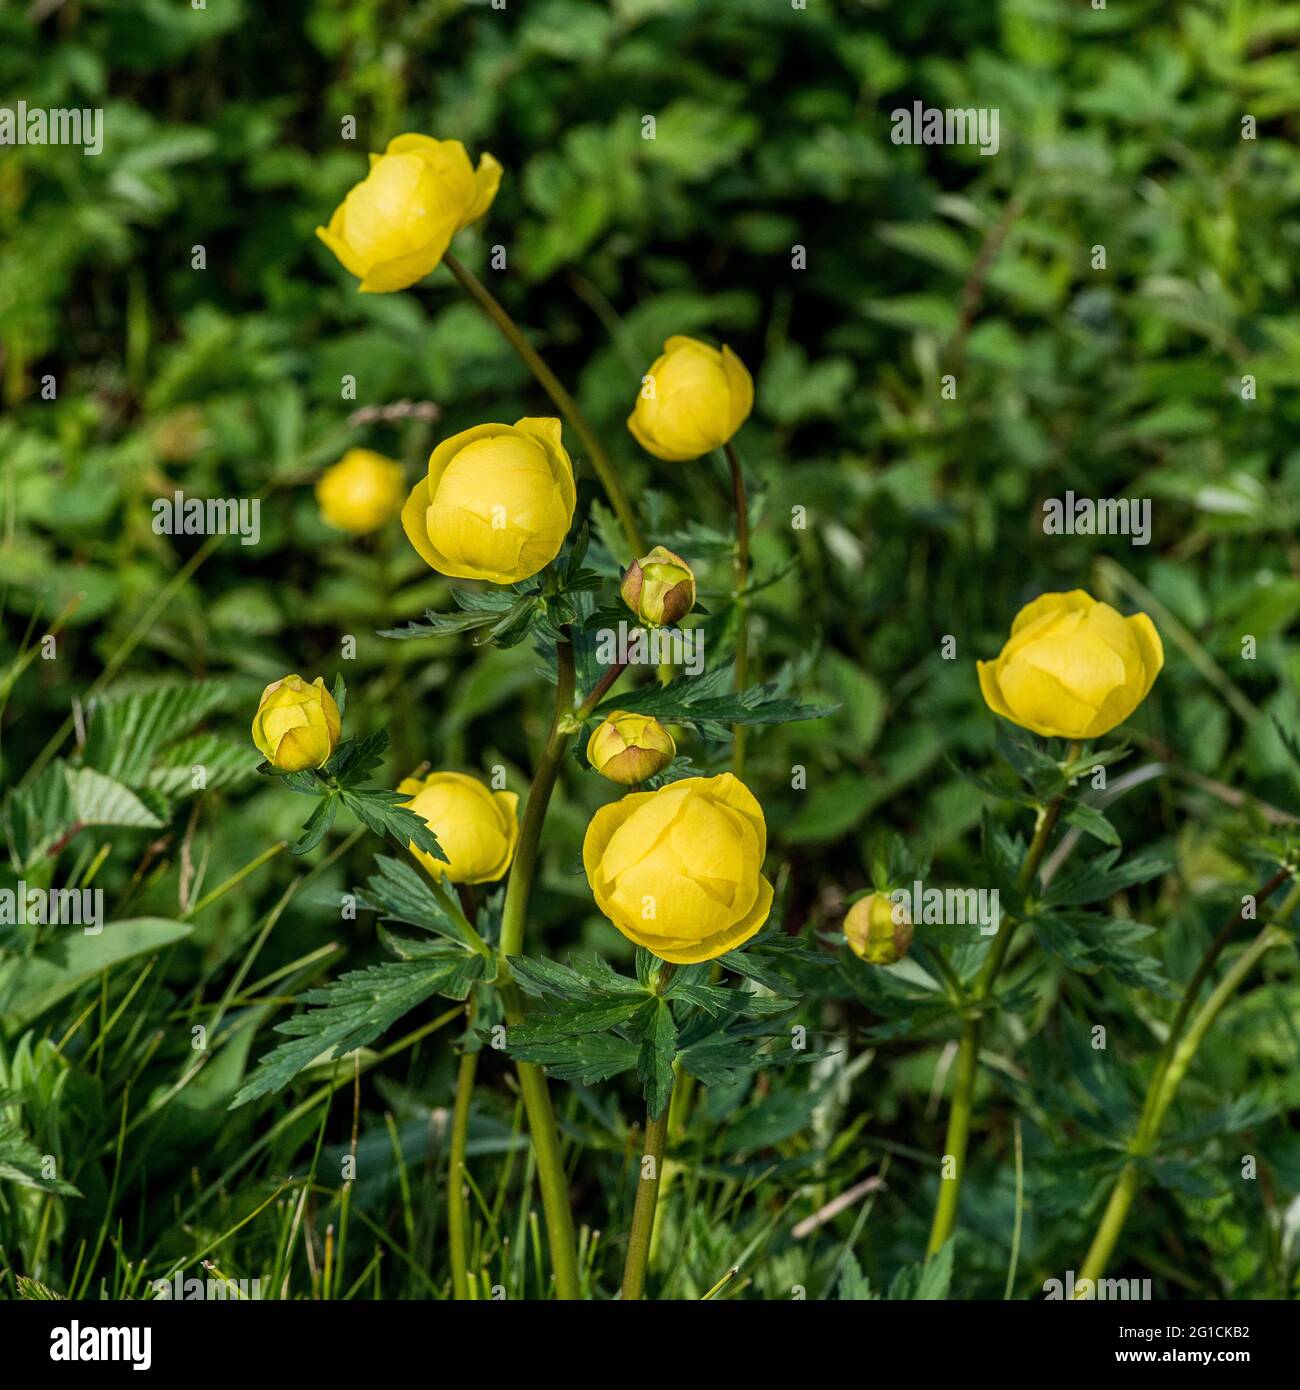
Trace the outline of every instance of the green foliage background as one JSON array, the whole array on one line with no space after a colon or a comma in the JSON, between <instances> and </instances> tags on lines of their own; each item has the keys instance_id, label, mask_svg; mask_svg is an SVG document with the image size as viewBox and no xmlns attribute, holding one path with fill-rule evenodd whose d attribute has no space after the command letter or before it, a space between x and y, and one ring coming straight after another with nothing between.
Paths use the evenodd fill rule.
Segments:
<instances>
[{"instance_id":1,"label":"green foliage background","mask_svg":"<svg viewBox=\"0 0 1300 1390\"><path fill-rule=\"evenodd\" d=\"M105 152L30 147L0 151L2 786L38 785L56 753L155 794L109 812L85 775L71 793L81 832L28 861L9 813L6 880L70 882L112 845L96 876L115 918L177 922L210 890L302 823L302 801L258 777L246 730L260 687L289 670L348 679L350 728L393 733L387 785L419 761L482 770L500 763L524 793L551 699L531 645L477 649L461 637L397 644L375 634L450 599L396 529L357 544L324 526L310 485L352 443L400 458L412 479L445 433L548 409L521 365L442 270L405 294L361 296L312 233L392 135L417 129L495 153L507 172L492 212L456 243L583 401L656 538L699 560L706 606L729 594L728 486L717 462L665 465L640 453L623 425L643 369L675 331L727 340L755 372L757 405L737 444L761 492L752 666L839 714L750 734L748 781L767 811L783 928L817 946L869 878L870 844L893 830L949 884L986 882L977 827L984 809L1023 834L1026 816L956 774L997 756L973 663L994 654L1020 604L1044 590L1082 588L1157 622L1168 665L1131 727L1136 775L1110 811L1128 849L1165 851L1170 871L1122 894L1115 911L1159 929L1143 949L1177 983L1260 875L1254 852L1300 811L1285 739L1297 716L1300 317L1296 311L1300 5L1223 1L963 4L666 0L249 4L73 0L0 13L0 93L33 107L103 106ZM455 1022L366 1069L356 1108L347 1064L232 1114L225 1107L299 991L377 957L374 918L338 922L339 893L362 882L376 847L341 825L303 864L280 855L181 927L142 928L135 952L77 962L26 928L0 928L0 1180L49 1153L81 1196L0 1181L0 1288L26 1273L63 1292L143 1292L142 1278L200 1257L293 1294L446 1296L438 1161L454 1069ZM880 1040L862 966L809 989L802 1018L835 1059L707 1091L681 1152L689 1170L667 1199L655 1283L662 1297L698 1297L739 1263L730 1297L879 1293L924 1247L942 1137L945 1023ZM990 1041L951 1294L1001 1294L1020 1214L1016 1295L1079 1264L1097 1212L1088 1115L1122 1118L1167 1008L1151 993L1029 953L1030 1002ZM1184 1144L1131 1218L1116 1272L1154 1278L1161 1297L1290 1295L1298 1267L1297 980L1284 961L1226 1013L1189 1080ZM636 1088L557 1084L574 1182L592 1293L613 1292L630 1201ZM539 1291L526 1214L532 1183L507 1065L486 1065L471 1141L483 1259L512 1296ZM572 765L552 807L529 947L559 959L578 946L627 966L631 948L596 914L576 860L587 818L614 790ZM265 497L259 546L154 535L151 502L173 492ZM1153 498L1152 542L1043 535L1041 503L1065 493ZM892 145L889 110L912 102L1000 109L1001 151ZM111 702L180 679L190 682L163 740L119 756ZM340 1219L339 1162L356 1124L361 1154L347 1249L326 1286L303 1248ZM884 1186L807 1236L793 1227L851 1184L883 1172ZM353 412L402 400L435 402L441 418L356 421ZM193 1023L221 1042L191 1078ZM194 760L219 770L196 799L184 774ZM695 762L721 771L726 747L696 746ZM579 509L600 499L583 469ZM54 660L38 643L60 619Z\"/></svg>"}]
</instances>

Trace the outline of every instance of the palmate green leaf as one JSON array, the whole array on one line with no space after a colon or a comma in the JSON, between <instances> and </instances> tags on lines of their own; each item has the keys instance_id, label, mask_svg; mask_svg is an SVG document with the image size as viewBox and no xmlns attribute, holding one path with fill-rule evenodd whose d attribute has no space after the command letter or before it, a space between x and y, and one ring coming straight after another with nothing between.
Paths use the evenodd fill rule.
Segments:
<instances>
[{"instance_id":1,"label":"palmate green leaf","mask_svg":"<svg viewBox=\"0 0 1300 1390\"><path fill-rule=\"evenodd\" d=\"M1148 846L1119 863L1119 850L1112 850L1085 863L1076 864L1056 876L1043 896L1044 904L1051 908L1083 905L1103 900L1125 889L1160 876L1170 871L1174 861L1167 850Z\"/></svg>"},{"instance_id":2,"label":"palmate green leaf","mask_svg":"<svg viewBox=\"0 0 1300 1390\"><path fill-rule=\"evenodd\" d=\"M513 1025L508 1032L512 1049L516 1041L526 1044L551 1042L563 1037L581 1037L593 1033L606 1031L631 1021L638 1012L650 1008L652 1004L643 993L585 1004L566 1002L549 1008L546 1012L528 1016L523 1023Z\"/></svg>"},{"instance_id":3,"label":"palmate green leaf","mask_svg":"<svg viewBox=\"0 0 1300 1390\"><path fill-rule=\"evenodd\" d=\"M1185 1197L1206 1199L1221 1195L1228 1187L1222 1173L1208 1164L1198 1163L1181 1158L1157 1157L1139 1159L1139 1165L1148 1179L1156 1185Z\"/></svg>"},{"instance_id":4,"label":"palmate green leaf","mask_svg":"<svg viewBox=\"0 0 1300 1390\"><path fill-rule=\"evenodd\" d=\"M321 777L341 788L359 787L380 764L390 741L386 730L377 730L367 735L357 736L342 740L320 772Z\"/></svg>"},{"instance_id":5,"label":"palmate green leaf","mask_svg":"<svg viewBox=\"0 0 1300 1390\"><path fill-rule=\"evenodd\" d=\"M540 998L548 997L569 1000L593 1000L600 997L601 992L570 967L549 960L510 956L508 963L516 981L525 994Z\"/></svg>"},{"instance_id":6,"label":"palmate green leaf","mask_svg":"<svg viewBox=\"0 0 1300 1390\"><path fill-rule=\"evenodd\" d=\"M1103 813L1095 807L1079 801L1072 801L1066 807L1062 816L1066 822L1084 831L1109 846L1119 848L1122 842L1118 833Z\"/></svg>"},{"instance_id":7,"label":"palmate green leaf","mask_svg":"<svg viewBox=\"0 0 1300 1390\"><path fill-rule=\"evenodd\" d=\"M1024 842L1008 833L987 808L981 819L981 858L993 888L998 889L1004 912L1019 912L1022 896L1017 883L1025 849Z\"/></svg>"},{"instance_id":8,"label":"palmate green leaf","mask_svg":"<svg viewBox=\"0 0 1300 1390\"><path fill-rule=\"evenodd\" d=\"M337 793L340 803L376 834L400 843L410 843L446 863L446 856L425 820L406 806L407 795L386 789L348 788Z\"/></svg>"},{"instance_id":9,"label":"palmate green leaf","mask_svg":"<svg viewBox=\"0 0 1300 1390\"><path fill-rule=\"evenodd\" d=\"M690 723L717 740L728 738L727 725L761 725L822 718L835 712L839 705L805 705L790 696L781 681L772 681L734 693L718 693L730 676L728 669L716 668L699 676L681 675L666 685L650 685L636 691L611 697L601 703L593 713L597 721L614 708L651 715L666 723Z\"/></svg>"},{"instance_id":10,"label":"palmate green leaf","mask_svg":"<svg viewBox=\"0 0 1300 1390\"><path fill-rule=\"evenodd\" d=\"M637 1067L640 1049L637 1043L614 1033L606 1033L575 1037L566 1037L547 1042L508 1042L508 1051L517 1060L545 1067L548 1073L559 1079L586 1085L598 1083Z\"/></svg>"},{"instance_id":11,"label":"palmate green leaf","mask_svg":"<svg viewBox=\"0 0 1300 1390\"><path fill-rule=\"evenodd\" d=\"M231 1110L261 1096L283 1089L297 1074L320 1057L335 1058L371 1043L397 1020L435 994L463 1000L484 972L485 961L481 955L458 951L442 957L384 963L349 972L325 986L308 990L301 997L304 1003L317 1006L277 1024L275 1031L290 1038L267 1054L231 1103Z\"/></svg>"},{"instance_id":12,"label":"palmate green leaf","mask_svg":"<svg viewBox=\"0 0 1300 1390\"><path fill-rule=\"evenodd\" d=\"M1086 1210L1100 1191L1112 1183L1125 1162L1125 1154L1112 1149L1092 1148L1083 1150L1077 1149L1069 1152L1043 1154L1036 1159L1033 1189L1035 1211L1046 1219L1077 1216L1081 1210Z\"/></svg>"},{"instance_id":13,"label":"palmate green leaf","mask_svg":"<svg viewBox=\"0 0 1300 1390\"><path fill-rule=\"evenodd\" d=\"M1090 974L1103 969L1108 970L1122 983L1169 997L1177 994L1164 973L1161 962L1141 945L1153 934L1154 928L1135 922L1102 914L1060 911L1038 913L1031 921L1043 949L1075 970Z\"/></svg>"},{"instance_id":14,"label":"palmate green leaf","mask_svg":"<svg viewBox=\"0 0 1300 1390\"><path fill-rule=\"evenodd\" d=\"M638 1077L641 1081L649 1118L654 1119L661 1115L670 1098L673 1081L673 1064L677 1054L678 1034L671 1007L660 997L647 1007L652 1011L646 1021L638 1020L643 1029L637 1064Z\"/></svg>"},{"instance_id":15,"label":"palmate green leaf","mask_svg":"<svg viewBox=\"0 0 1300 1390\"><path fill-rule=\"evenodd\" d=\"M789 998L797 997L802 991L805 978L835 963L835 957L827 952L811 949L803 942L786 934L776 923L770 923L742 947L717 958L722 967Z\"/></svg>"},{"instance_id":16,"label":"palmate green leaf","mask_svg":"<svg viewBox=\"0 0 1300 1390\"><path fill-rule=\"evenodd\" d=\"M1050 750L1052 744L999 719L996 723L996 749L1039 801L1045 801L1066 791L1068 784L1059 761Z\"/></svg>"},{"instance_id":17,"label":"palmate green leaf","mask_svg":"<svg viewBox=\"0 0 1300 1390\"><path fill-rule=\"evenodd\" d=\"M523 991L533 997L591 1002L620 998L639 991L644 995L644 988L639 981L619 974L600 957L574 957L572 967L541 958L509 957L509 965Z\"/></svg>"},{"instance_id":18,"label":"palmate green leaf","mask_svg":"<svg viewBox=\"0 0 1300 1390\"><path fill-rule=\"evenodd\" d=\"M789 1031L773 1030L769 1021L744 1019L734 1016L721 1021L697 1014L686 1022L679 1031L677 1059L682 1068L706 1085L731 1084L747 1074L772 1067L803 1065L833 1055L825 1051L800 1050L792 1045L794 1035Z\"/></svg>"},{"instance_id":19,"label":"palmate green leaf","mask_svg":"<svg viewBox=\"0 0 1300 1390\"><path fill-rule=\"evenodd\" d=\"M469 948L472 944L460 924L447 913L425 877L410 864L389 856L379 856L375 862L375 871L367 881L367 889L356 894L360 904L383 915L387 919L408 923Z\"/></svg>"},{"instance_id":20,"label":"palmate green leaf","mask_svg":"<svg viewBox=\"0 0 1300 1390\"><path fill-rule=\"evenodd\" d=\"M987 771L966 768L950 755L946 755L946 761L957 775L987 795L1016 804L1024 805L1033 804L1033 799L1025 790L1022 783L1009 768L1002 764L996 764Z\"/></svg>"},{"instance_id":21,"label":"palmate green leaf","mask_svg":"<svg viewBox=\"0 0 1300 1390\"><path fill-rule=\"evenodd\" d=\"M457 589L452 589L452 597L460 611L445 615L426 609L423 622L411 621L401 628L381 630L378 635L397 640L453 636L472 631L478 633L474 640L477 646L494 640L501 646L513 646L524 639L542 612L542 600L537 592L520 593L517 587L479 593Z\"/></svg>"},{"instance_id":22,"label":"palmate green leaf","mask_svg":"<svg viewBox=\"0 0 1300 1390\"><path fill-rule=\"evenodd\" d=\"M1279 1113L1280 1103L1256 1089L1231 1099L1178 1131L1162 1133L1159 1143L1160 1150L1174 1150L1193 1145L1203 1145L1208 1139L1239 1134L1244 1130L1256 1128L1270 1120Z\"/></svg>"},{"instance_id":23,"label":"palmate green leaf","mask_svg":"<svg viewBox=\"0 0 1300 1390\"><path fill-rule=\"evenodd\" d=\"M304 855L317 846L332 827L336 818L339 802L338 796L330 792L320 800L302 827L302 832L292 847L292 854Z\"/></svg>"}]
</instances>

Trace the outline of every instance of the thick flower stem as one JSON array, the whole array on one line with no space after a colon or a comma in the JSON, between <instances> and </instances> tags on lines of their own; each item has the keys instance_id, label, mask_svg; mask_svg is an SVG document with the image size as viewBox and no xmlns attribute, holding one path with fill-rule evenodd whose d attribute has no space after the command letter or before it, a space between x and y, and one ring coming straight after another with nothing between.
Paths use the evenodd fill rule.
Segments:
<instances>
[{"instance_id":1,"label":"thick flower stem","mask_svg":"<svg viewBox=\"0 0 1300 1390\"><path fill-rule=\"evenodd\" d=\"M732 443L728 441L723 447L731 472L736 541L733 565L733 581L738 617L737 645L734 672L734 691L739 692L745 688L748 672L748 600L747 596L750 550L748 501L741 462ZM733 746L732 769L735 776L742 779L744 774L746 729L744 725L733 725Z\"/></svg>"},{"instance_id":2,"label":"thick flower stem","mask_svg":"<svg viewBox=\"0 0 1300 1390\"><path fill-rule=\"evenodd\" d=\"M664 1103L658 1117L652 1117L647 1110L644 1147L623 1276L622 1297L624 1301L641 1300L644 1296L646 1273L654 1226L668 1123L669 1105Z\"/></svg>"},{"instance_id":3,"label":"thick flower stem","mask_svg":"<svg viewBox=\"0 0 1300 1390\"><path fill-rule=\"evenodd\" d=\"M463 1302L470 1298L470 1277L468 1267L468 1212L465 1194L465 1168L470 1112L479 1054L467 1047L460 1057L457 1075L455 1102L448 1167L448 1226L454 1299Z\"/></svg>"},{"instance_id":4,"label":"thick flower stem","mask_svg":"<svg viewBox=\"0 0 1300 1390\"><path fill-rule=\"evenodd\" d=\"M576 401L525 337L506 310L474 274L453 255L446 252L442 260L462 287L496 325L535 377L578 436L616 514L634 558L645 553L646 547L626 490Z\"/></svg>"},{"instance_id":5,"label":"thick flower stem","mask_svg":"<svg viewBox=\"0 0 1300 1390\"><path fill-rule=\"evenodd\" d=\"M508 881L502 913L500 951L507 973L509 958L522 953L526 915L543 824L569 736L566 730L571 718L575 680L573 648L567 638L557 643L557 682L555 711L547 741L536 768L524 813L517 850ZM515 1062L536 1160L558 1298L568 1300L579 1299L580 1293L573 1222L554 1114L544 1073L531 1063ZM507 975L500 989L508 1027L522 1023L524 1015L522 997Z\"/></svg>"},{"instance_id":6,"label":"thick flower stem","mask_svg":"<svg viewBox=\"0 0 1300 1390\"><path fill-rule=\"evenodd\" d=\"M670 1083L668 1095L662 1098L657 1116L647 1107L644 1143L624 1270L621 1295L625 1301L643 1299L647 1269L654 1246L655 1219L661 1182L664 1177L666 1138L670 1123L674 1083ZM677 971L677 965L660 960L653 985L655 994L663 995ZM674 1078L680 1074L674 1066Z\"/></svg>"},{"instance_id":7,"label":"thick flower stem","mask_svg":"<svg viewBox=\"0 0 1300 1390\"><path fill-rule=\"evenodd\" d=\"M951 1177L942 1176L926 1256L934 1255L950 1237L954 1227L966 1161L984 1013L998 975L1006 959L1015 922L1010 917L1004 921L983 964L968 1001L969 1011L963 1025L954 1077L954 1090L944 1147L945 1160L951 1156L955 1168ZM1064 797L1058 797L1042 812L1019 875L1017 887L1022 898L1031 890L1061 812ZM1076 742L1067 752L1067 762L1073 762L1080 748Z\"/></svg>"},{"instance_id":8,"label":"thick flower stem","mask_svg":"<svg viewBox=\"0 0 1300 1390\"><path fill-rule=\"evenodd\" d=\"M1203 1039L1226 1004L1268 949L1290 940L1274 923L1265 926L1224 976L1183 1034L1182 1030L1200 989L1232 930L1243 919L1240 912L1225 927L1208 950L1187 991L1150 1082L1138 1130L1130 1149L1131 1157L1117 1179L1079 1273L1077 1285L1103 1277L1141 1183L1143 1163L1154 1152L1163 1120ZM1285 922L1300 905L1300 886L1294 887L1280 907L1274 922ZM1285 870L1260 890L1256 901L1263 901L1289 874Z\"/></svg>"}]
</instances>

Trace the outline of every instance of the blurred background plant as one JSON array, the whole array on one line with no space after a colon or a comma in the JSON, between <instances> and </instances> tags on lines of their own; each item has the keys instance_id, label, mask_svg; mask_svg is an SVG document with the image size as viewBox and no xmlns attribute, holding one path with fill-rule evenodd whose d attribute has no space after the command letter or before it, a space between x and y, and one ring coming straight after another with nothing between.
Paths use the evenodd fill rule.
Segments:
<instances>
[{"instance_id":1,"label":"blurred background plant","mask_svg":"<svg viewBox=\"0 0 1300 1390\"><path fill-rule=\"evenodd\" d=\"M7 105L104 108L104 152L31 145L0 150L0 602L0 782L6 793L4 883L94 883L130 930L61 945L29 927L0 925L0 1288L27 1274L64 1293L132 1292L202 1258L289 1296L446 1296L441 1169L461 1015L452 1009L233 1115L225 1107L299 991L375 954L374 920L339 921L338 895L364 878L376 846L341 827L303 863L267 850L297 833L301 806L257 777L246 728L261 687L286 671L347 677L353 727L390 730L389 785L420 763L506 772L521 793L550 713L531 647L476 649L461 637L398 644L375 634L450 599L395 526L357 541L320 519L313 484L350 447L374 448L417 476L434 441L472 424L543 412L545 402L510 349L440 268L418 292L365 297L312 235L376 150L405 129L458 138L506 166L499 199L457 246L577 393L631 490L648 535L692 560L706 608L730 592L729 481L717 461L664 465L639 451L624 425L642 373L672 332L725 339L755 372L757 407L737 442L762 501L753 543L751 679L792 668L804 699L842 702L836 717L750 734L747 779L766 809L783 927L812 943L837 930L882 829L899 832L945 883L981 883L979 816L1014 814L955 773L993 757L995 729L973 675L1028 597L1075 586L1154 618L1168 666L1134 725L1109 813L1128 846L1166 850L1170 872L1120 895L1119 913L1159 928L1147 949L1176 983L1261 875L1250 855L1293 821L1300 606L1297 249L1300 6L1215 0L1139 5L818 3L801 10L756 0L532 0L501 10L449 1L183 6L153 0L37 3L0 12L0 90ZM953 1028L915 1026L881 1036L859 962L837 988L810 987L804 1018L834 1059L712 1088L670 1141L682 1168L663 1196L651 1281L660 1297L700 1297L739 1265L717 1297L942 1296L945 1269L916 1277L937 1181ZM989 1043L951 1293L1033 1295L1081 1260L1103 1192L1077 1151L1084 1101L1115 1118L1138 1083L1124 1072L1159 1047L1163 1004L1141 990L1040 956L1029 1003ZM1227 1009L1186 1083L1185 1147L1135 1207L1114 1272L1154 1278L1158 1296L1288 1294L1300 1259L1297 983L1289 958ZM514 1297L545 1290L533 1181L508 1067L486 1060L469 1140L476 1261ZM557 1085L589 1290L615 1290L635 1174L637 1095ZM584 825L612 789L572 767L555 799L529 938L552 957L582 946L626 964L631 950L596 912L576 864ZM174 493L263 498L261 542L155 534L152 503ZM893 146L889 111L914 102L999 109L1001 148ZM1153 498L1152 540L1042 534L1042 502L1065 495ZM1100 1020L1113 1041L1100 1055L1078 1041ZM589 470L580 469L580 511L601 504ZM210 1053L196 1066L190 1028L203 1025ZM720 770L725 747L690 754Z\"/></svg>"}]
</instances>

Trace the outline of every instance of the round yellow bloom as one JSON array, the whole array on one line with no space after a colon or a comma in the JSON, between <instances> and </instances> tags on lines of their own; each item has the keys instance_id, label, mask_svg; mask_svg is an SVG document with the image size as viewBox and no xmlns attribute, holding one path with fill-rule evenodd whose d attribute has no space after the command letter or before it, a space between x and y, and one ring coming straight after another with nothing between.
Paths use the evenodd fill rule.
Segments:
<instances>
[{"instance_id":1,"label":"round yellow bloom","mask_svg":"<svg viewBox=\"0 0 1300 1390\"><path fill-rule=\"evenodd\" d=\"M688 336L676 335L666 341L663 354L649 368L627 426L641 447L663 460L684 461L699 457L727 443L749 415L753 404L753 381L739 357L725 344L720 351Z\"/></svg>"},{"instance_id":2,"label":"round yellow bloom","mask_svg":"<svg viewBox=\"0 0 1300 1390\"><path fill-rule=\"evenodd\" d=\"M401 511L405 489L404 473L400 465L375 451L353 447L341 459L322 473L315 490L322 518L331 526L358 535L368 534L381 528Z\"/></svg>"},{"instance_id":3,"label":"round yellow bloom","mask_svg":"<svg viewBox=\"0 0 1300 1390\"><path fill-rule=\"evenodd\" d=\"M642 622L654 626L671 626L692 610L696 600L696 580L691 567L679 556L660 545L654 547L646 556L633 560L623 577L620 588L622 599Z\"/></svg>"},{"instance_id":4,"label":"round yellow bloom","mask_svg":"<svg viewBox=\"0 0 1300 1390\"><path fill-rule=\"evenodd\" d=\"M269 763L283 771L296 772L321 767L328 761L339 741L341 724L337 705L319 676L310 685L295 673L267 685L263 692L252 724L252 740Z\"/></svg>"},{"instance_id":5,"label":"round yellow bloom","mask_svg":"<svg viewBox=\"0 0 1300 1390\"><path fill-rule=\"evenodd\" d=\"M980 686L986 703L993 712L1039 734L1076 740L1099 738L1129 717L1146 696L1163 665L1163 646L1155 626L1144 612L1126 618L1080 589L1065 593L1047 593L1023 607L1013 622L1010 637L995 661L978 663Z\"/></svg>"},{"instance_id":6,"label":"round yellow bloom","mask_svg":"<svg viewBox=\"0 0 1300 1390\"><path fill-rule=\"evenodd\" d=\"M761 807L746 786L729 773L715 777L682 779L651 792L633 793L597 811L589 825L583 845L584 867L598 907L622 934L666 961L683 964L707 961L730 951L754 935L768 918L774 890L761 871L766 849L766 825Z\"/></svg>"},{"instance_id":7,"label":"round yellow bloom","mask_svg":"<svg viewBox=\"0 0 1300 1390\"><path fill-rule=\"evenodd\" d=\"M559 553L575 511L576 492L571 461L562 443L558 418L523 418L513 426L486 423L461 432L438 445L430 457L427 474L412 491L402 511L402 524L414 547L431 567L446 576L510 584L535 575Z\"/></svg>"},{"instance_id":8,"label":"round yellow bloom","mask_svg":"<svg viewBox=\"0 0 1300 1390\"><path fill-rule=\"evenodd\" d=\"M503 167L490 154L483 154L475 171L461 142L407 133L392 139L383 155L372 155L369 175L353 188L332 215L328 228L317 227L317 235L349 271L360 279L361 292L389 292L406 288L426 276L439 264L454 234L485 214L497 193Z\"/></svg>"},{"instance_id":9,"label":"round yellow bloom","mask_svg":"<svg viewBox=\"0 0 1300 1390\"><path fill-rule=\"evenodd\" d=\"M518 840L517 794L507 791L492 791L476 778L459 772L435 772L424 778L407 777L400 782L396 791L413 798L405 804L424 819L437 838L448 862L441 861L411 844L411 852L436 879L445 876L452 883L474 884L497 881L505 874L513 858Z\"/></svg>"},{"instance_id":10,"label":"round yellow bloom","mask_svg":"<svg viewBox=\"0 0 1300 1390\"><path fill-rule=\"evenodd\" d=\"M676 752L675 741L661 723L652 716L613 710L592 734L586 749L587 759L598 773L621 785L631 785L642 782L659 772L671 762Z\"/></svg>"},{"instance_id":11,"label":"round yellow bloom","mask_svg":"<svg viewBox=\"0 0 1300 1390\"><path fill-rule=\"evenodd\" d=\"M846 915L843 928L848 945L858 957L875 965L885 966L895 964L906 955L913 937L913 925L905 904L895 902L887 893L875 892L855 901Z\"/></svg>"}]
</instances>

